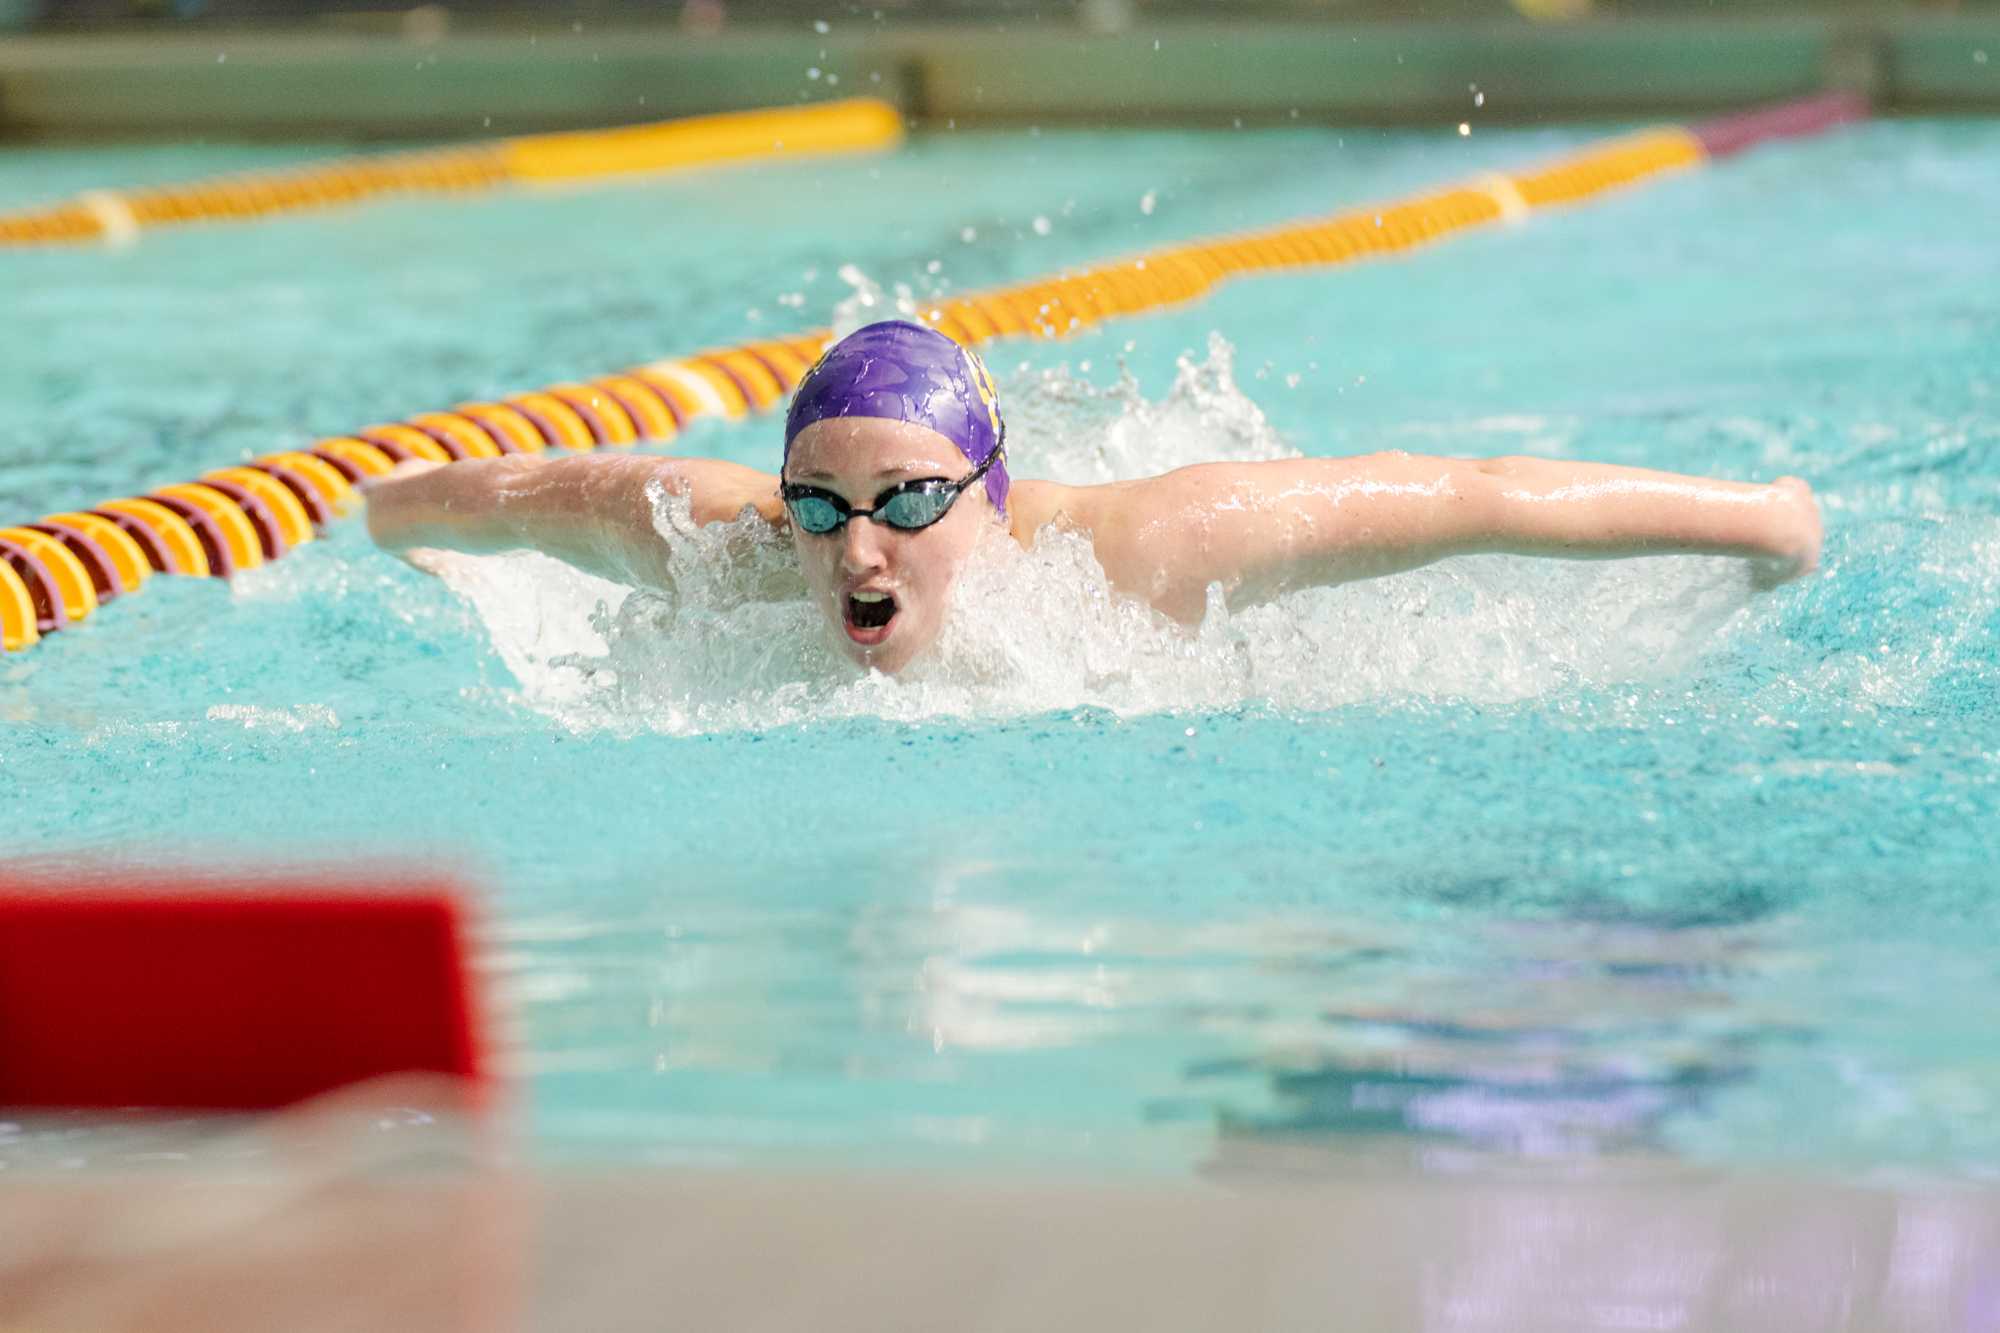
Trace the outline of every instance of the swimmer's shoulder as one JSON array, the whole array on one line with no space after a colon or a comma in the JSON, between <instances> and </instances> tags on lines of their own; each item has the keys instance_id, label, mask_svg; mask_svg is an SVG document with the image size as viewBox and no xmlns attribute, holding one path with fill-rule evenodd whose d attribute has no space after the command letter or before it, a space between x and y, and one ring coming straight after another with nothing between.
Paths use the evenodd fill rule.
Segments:
<instances>
[{"instance_id":1,"label":"swimmer's shoulder","mask_svg":"<svg viewBox=\"0 0 2000 1333\"><path fill-rule=\"evenodd\" d=\"M1032 545L1038 533L1050 525L1092 534L1107 516L1107 503L1119 488L1115 485L1076 486L1046 481L1025 479L1014 481L1009 492L1008 516L1011 535L1024 546Z\"/></svg>"},{"instance_id":2,"label":"swimmer's shoulder","mask_svg":"<svg viewBox=\"0 0 2000 1333\"><path fill-rule=\"evenodd\" d=\"M748 508L774 527L783 527L786 521L777 476L733 462L708 458L655 458L650 460L652 472L670 491L688 495L696 524L725 523L737 520Z\"/></svg>"}]
</instances>

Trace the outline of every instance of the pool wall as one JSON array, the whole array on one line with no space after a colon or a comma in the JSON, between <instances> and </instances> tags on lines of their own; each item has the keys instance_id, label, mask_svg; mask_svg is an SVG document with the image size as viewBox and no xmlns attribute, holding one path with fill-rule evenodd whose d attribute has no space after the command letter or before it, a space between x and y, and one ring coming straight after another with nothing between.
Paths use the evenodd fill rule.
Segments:
<instances>
[{"instance_id":1,"label":"pool wall","mask_svg":"<svg viewBox=\"0 0 2000 1333\"><path fill-rule=\"evenodd\" d=\"M519 134L867 94L890 98L916 123L1263 124L1299 121L1388 124L1631 116L1720 109L1832 90L1862 93L1889 113L1990 112L2000 108L2000 10L1957 13L1864 12L1797 17L1616 19L1557 24L1478 19L1446 21L1149 20L1119 33L1091 33L1068 21L965 26L888 24L836 15L823 34L802 23L695 35L678 29L550 22L532 29L409 34L213 30L17 37L0 44L0 138L342 136L369 138Z\"/></svg>"}]
</instances>

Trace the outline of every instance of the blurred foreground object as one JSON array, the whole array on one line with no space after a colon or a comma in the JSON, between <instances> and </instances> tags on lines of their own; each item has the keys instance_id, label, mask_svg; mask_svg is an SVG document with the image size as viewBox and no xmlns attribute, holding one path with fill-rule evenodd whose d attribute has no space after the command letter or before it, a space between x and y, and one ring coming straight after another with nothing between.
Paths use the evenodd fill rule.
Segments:
<instances>
[{"instance_id":1,"label":"blurred foreground object","mask_svg":"<svg viewBox=\"0 0 2000 1333\"><path fill-rule=\"evenodd\" d=\"M463 1083L434 1075L375 1079L266 1117L162 1120L136 1131L130 1117L30 1117L0 1149L9 1188L0 1193L0 1329L234 1333L501 1331L522 1329L532 1235L519 1177L496 1167L493 1127L463 1101Z\"/></svg>"},{"instance_id":2,"label":"blurred foreground object","mask_svg":"<svg viewBox=\"0 0 2000 1333\"><path fill-rule=\"evenodd\" d=\"M257 1110L278 1107L374 1077L412 1073L450 1076L476 1093L487 1081L465 956L461 896L446 883L275 879L247 882L100 875L77 885L50 876L0 881L0 1108L134 1107Z\"/></svg>"},{"instance_id":3,"label":"blurred foreground object","mask_svg":"<svg viewBox=\"0 0 2000 1333\"><path fill-rule=\"evenodd\" d=\"M1589 1174L1434 1170L1353 1147L1333 1160L1279 1164L1266 1182L1231 1175L1229 1189L1188 1182L812 1171L673 1170L630 1161L592 1172L338 1170L338 1107L308 1107L265 1123L289 1136L252 1179L181 1167L13 1175L0 1198L0 1326L44 1333L230 1333L540 1329L608 1333L672 1330L1067 1330L1446 1330L1485 1333L1667 1328L1693 1333L1817 1333L1831 1329L1958 1332L1995 1327L2000 1200L1991 1188L1913 1182L1893 1189L1609 1159Z\"/></svg>"},{"instance_id":4,"label":"blurred foreground object","mask_svg":"<svg viewBox=\"0 0 2000 1333\"><path fill-rule=\"evenodd\" d=\"M95 870L0 878L0 1105L9 1111L0 1148L9 1188L0 1201L0 1327L57 1330L502 1330L520 1328L527 1235L513 1177L496 1169L508 1127L493 1105L467 963L464 896L451 883L391 874L223 879ZM229 1115L165 1116L176 1107Z\"/></svg>"}]
</instances>

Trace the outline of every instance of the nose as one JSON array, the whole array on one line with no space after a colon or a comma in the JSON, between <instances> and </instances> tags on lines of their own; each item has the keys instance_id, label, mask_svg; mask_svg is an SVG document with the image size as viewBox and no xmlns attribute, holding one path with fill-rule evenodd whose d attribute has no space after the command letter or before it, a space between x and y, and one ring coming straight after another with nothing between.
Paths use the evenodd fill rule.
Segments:
<instances>
[{"instance_id":1,"label":"nose","mask_svg":"<svg viewBox=\"0 0 2000 1333\"><path fill-rule=\"evenodd\" d=\"M843 572L849 576L864 575L883 568L886 564L884 537L875 523L867 519L857 517L850 520L842 530L841 564Z\"/></svg>"}]
</instances>

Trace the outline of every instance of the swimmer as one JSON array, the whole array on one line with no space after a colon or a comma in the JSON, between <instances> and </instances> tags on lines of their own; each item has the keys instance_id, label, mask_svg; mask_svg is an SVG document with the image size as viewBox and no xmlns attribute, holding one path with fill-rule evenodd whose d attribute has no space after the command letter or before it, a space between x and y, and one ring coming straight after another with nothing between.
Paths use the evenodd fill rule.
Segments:
<instances>
[{"instance_id":1,"label":"swimmer","mask_svg":"<svg viewBox=\"0 0 2000 1333\"><path fill-rule=\"evenodd\" d=\"M1193 465L1141 480L1078 487L1009 476L998 396L980 360L953 340L922 325L890 320L865 327L834 344L800 383L788 413L779 475L720 460L598 453L558 458L530 454L452 464L406 464L368 489L368 528L378 544L423 566L430 548L480 554L532 548L633 588L671 588L670 549L654 527L655 495L683 496L697 525L734 522L749 514L789 535L810 593L838 647L858 666L894 674L931 647L946 621L957 576L982 542L1005 539L1027 546L1049 527L1083 534L1113 587L1183 624L1199 622L1214 584L1234 609L1295 590L1391 574L1459 554L1502 553L1592 559L1687 553L1744 557L1765 586L1815 570L1823 531L1811 489L1796 477L1755 485L1600 464L1513 457L1473 460L1400 454Z\"/></svg>"}]
</instances>

